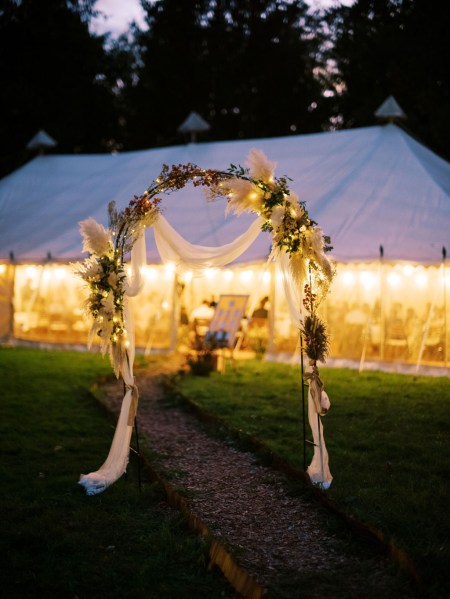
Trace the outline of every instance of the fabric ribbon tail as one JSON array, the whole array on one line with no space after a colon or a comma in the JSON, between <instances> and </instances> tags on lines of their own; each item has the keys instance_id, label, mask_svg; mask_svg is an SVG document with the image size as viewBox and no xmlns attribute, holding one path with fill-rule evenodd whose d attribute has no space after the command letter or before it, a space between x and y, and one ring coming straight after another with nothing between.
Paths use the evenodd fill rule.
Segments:
<instances>
[{"instance_id":1,"label":"fabric ribbon tail","mask_svg":"<svg viewBox=\"0 0 450 599\"><path fill-rule=\"evenodd\" d=\"M109 485L107 481L105 476L99 472L94 472L87 475L81 475L78 483L84 487L87 495L91 496L102 493Z\"/></svg>"},{"instance_id":2,"label":"fabric ribbon tail","mask_svg":"<svg viewBox=\"0 0 450 599\"><path fill-rule=\"evenodd\" d=\"M329 467L329 460L323 433L323 428L319 413L316 407L316 403L312 395L310 386L308 392L308 417L310 426L313 434L314 446L314 453L313 458L307 470L308 475L312 483L319 486L324 489L328 489L332 481L332 476ZM329 405L328 395L322 390L321 397L322 402Z\"/></svg>"},{"instance_id":3,"label":"fabric ribbon tail","mask_svg":"<svg viewBox=\"0 0 450 599\"><path fill-rule=\"evenodd\" d=\"M112 484L118 480L126 471L129 457L129 450L134 421L134 417L136 413L138 398L137 386L128 386L123 401L115 433L107 459L99 469L86 475L81 475L78 483L84 487L87 495L95 495L103 492Z\"/></svg>"}]
</instances>

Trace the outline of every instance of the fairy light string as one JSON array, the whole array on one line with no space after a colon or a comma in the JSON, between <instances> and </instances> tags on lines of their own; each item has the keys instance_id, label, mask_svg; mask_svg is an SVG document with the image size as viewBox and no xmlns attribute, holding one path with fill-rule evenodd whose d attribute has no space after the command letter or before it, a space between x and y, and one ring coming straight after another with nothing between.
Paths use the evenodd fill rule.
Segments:
<instances>
[{"instance_id":1,"label":"fairy light string","mask_svg":"<svg viewBox=\"0 0 450 599\"><path fill-rule=\"evenodd\" d=\"M269 161L261 151L253 149L248 158L249 168L233 164L225 171L201 168L194 164L163 165L161 172L152 182L142 195L135 196L124 210L119 211L114 201L108 205L108 230L91 218L79 224L84 240L83 250L91 254L82 262L74 265L74 269L87 285L89 292L85 307L92 321L88 342L99 339L103 353L127 347L128 342L124 316L125 288L127 279L123 261L145 229L155 223L161 211L161 195L180 190L189 183L205 189L208 201L223 197L227 199L227 212L238 214L251 211L263 218L261 229L271 233L274 251L289 254L290 270L295 282L304 286L303 305L309 313L301 325L305 339L306 353L312 361L324 361L328 351L328 337L325 325L318 316L315 307L327 294L334 275L334 266L326 255L331 249L330 240L310 217L305 205L289 187L289 178L285 176L277 178L274 173L275 164ZM308 270L314 274L315 294L310 284L306 283Z\"/></svg>"}]
</instances>

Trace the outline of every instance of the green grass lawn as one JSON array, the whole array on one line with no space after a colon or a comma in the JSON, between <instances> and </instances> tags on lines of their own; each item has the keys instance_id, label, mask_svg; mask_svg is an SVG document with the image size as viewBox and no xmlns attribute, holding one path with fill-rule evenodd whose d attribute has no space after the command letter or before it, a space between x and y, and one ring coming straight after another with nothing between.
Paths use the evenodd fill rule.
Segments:
<instances>
[{"instance_id":1,"label":"green grass lawn","mask_svg":"<svg viewBox=\"0 0 450 599\"><path fill-rule=\"evenodd\" d=\"M330 467L334 480L327 494L346 512L382 531L384 535L405 550L416 564L430 597L450 596L449 580L450 546L450 460L450 382L448 378L417 377L374 372L359 374L353 370L322 368L321 375L332 404L329 414L323 418L325 439L330 456ZM176 385L182 394L221 418L234 430L257 438L294 467L303 468L301 388L299 367L253 361L241 364L222 375L215 373L208 377L187 376L179 378ZM307 464L311 459L313 450L308 447Z\"/></svg>"},{"instance_id":2,"label":"green grass lawn","mask_svg":"<svg viewBox=\"0 0 450 599\"><path fill-rule=\"evenodd\" d=\"M207 572L204 541L188 532L181 517L169 510L158 487L145 480L140 494L138 489L135 460L130 460L129 473L103 494L89 498L77 483L80 473L96 470L107 456L115 425L89 391L91 385L99 378L111 373L108 360L92 354L0 348L1 401L0 406L1 459L0 468L1 487L0 510L2 520L0 542L2 561L0 585L3 597L59 599L67 598L92 599L136 598L155 599L189 597L209 599L231 595L228 586L219 572Z\"/></svg>"}]
</instances>

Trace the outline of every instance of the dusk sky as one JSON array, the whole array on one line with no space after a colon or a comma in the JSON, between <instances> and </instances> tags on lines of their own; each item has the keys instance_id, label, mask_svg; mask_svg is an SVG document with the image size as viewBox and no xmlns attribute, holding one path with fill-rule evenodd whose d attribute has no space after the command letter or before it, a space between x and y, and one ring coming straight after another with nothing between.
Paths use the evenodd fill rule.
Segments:
<instances>
[{"instance_id":1,"label":"dusk sky","mask_svg":"<svg viewBox=\"0 0 450 599\"><path fill-rule=\"evenodd\" d=\"M134 20L141 26L145 25L143 17L143 12L139 0L98 0L95 6L97 10L104 14L93 20L93 29L100 34L110 31L116 37L127 30L130 23ZM352 4L355 0L306 0L312 7L323 8L338 4L348 5Z\"/></svg>"}]
</instances>

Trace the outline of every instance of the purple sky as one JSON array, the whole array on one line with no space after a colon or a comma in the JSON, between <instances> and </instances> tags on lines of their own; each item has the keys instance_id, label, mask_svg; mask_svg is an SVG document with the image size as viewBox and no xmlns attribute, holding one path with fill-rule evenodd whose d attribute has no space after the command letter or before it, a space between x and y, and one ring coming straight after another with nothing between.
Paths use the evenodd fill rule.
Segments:
<instances>
[{"instance_id":1,"label":"purple sky","mask_svg":"<svg viewBox=\"0 0 450 599\"><path fill-rule=\"evenodd\" d=\"M92 21L92 29L96 32L100 34L110 31L115 37L126 31L131 21L135 20L140 26L144 26L143 13L139 0L97 0L95 8L103 13L103 15ZM352 4L355 0L307 0L308 4L315 8L324 8L338 3L346 5Z\"/></svg>"},{"instance_id":2,"label":"purple sky","mask_svg":"<svg viewBox=\"0 0 450 599\"><path fill-rule=\"evenodd\" d=\"M115 36L119 35L127 30L129 25L134 19L140 26L144 26L143 13L139 0L96 0L95 9L105 14L92 20L91 27L95 32L101 34L110 31Z\"/></svg>"}]
</instances>

